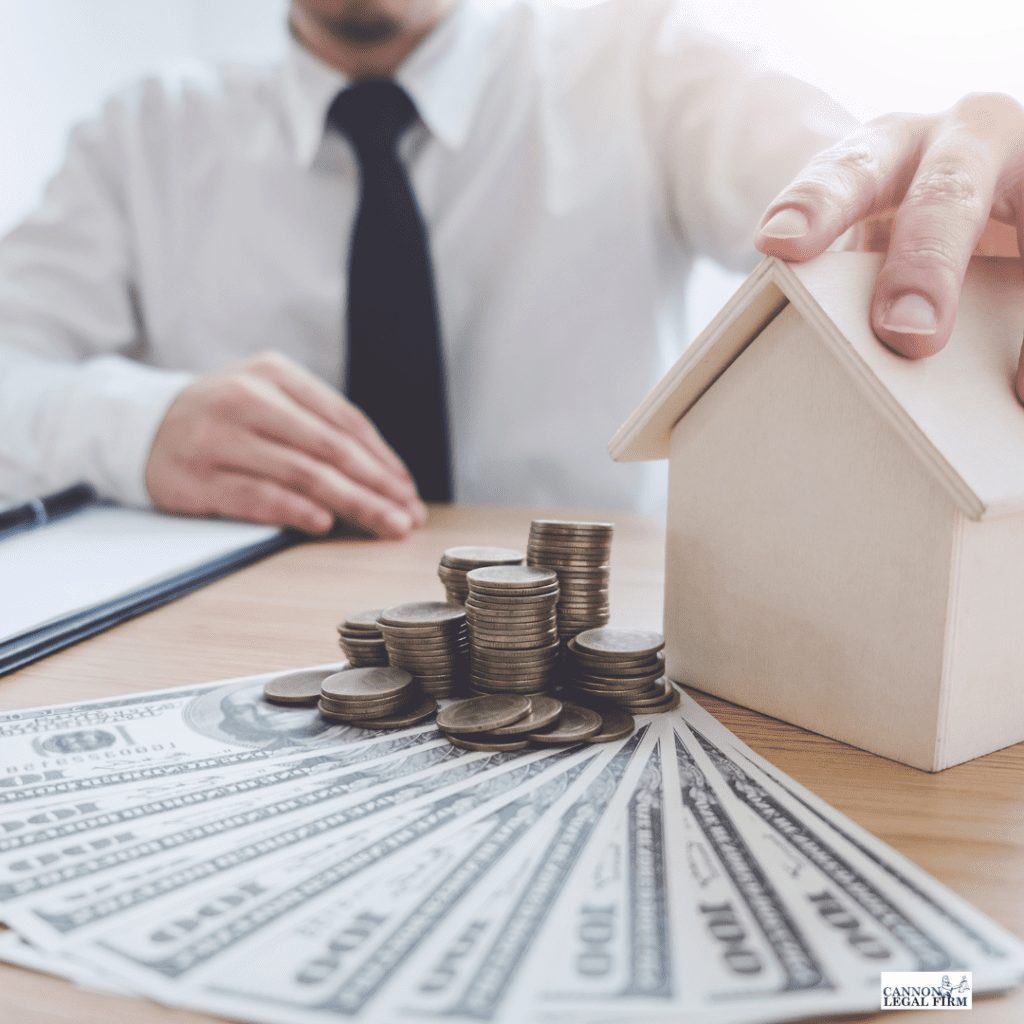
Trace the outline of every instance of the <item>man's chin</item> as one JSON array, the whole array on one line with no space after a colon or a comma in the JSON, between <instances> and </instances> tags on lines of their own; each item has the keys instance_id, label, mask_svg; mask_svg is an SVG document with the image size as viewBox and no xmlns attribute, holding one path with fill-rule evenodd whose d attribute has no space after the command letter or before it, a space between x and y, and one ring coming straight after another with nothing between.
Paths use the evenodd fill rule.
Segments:
<instances>
[{"instance_id":1,"label":"man's chin","mask_svg":"<svg viewBox=\"0 0 1024 1024\"><path fill-rule=\"evenodd\" d=\"M361 46L375 46L388 42L401 34L402 29L400 24L394 20L386 17L372 17L368 18L339 18L324 22L324 27L335 39L348 45Z\"/></svg>"}]
</instances>

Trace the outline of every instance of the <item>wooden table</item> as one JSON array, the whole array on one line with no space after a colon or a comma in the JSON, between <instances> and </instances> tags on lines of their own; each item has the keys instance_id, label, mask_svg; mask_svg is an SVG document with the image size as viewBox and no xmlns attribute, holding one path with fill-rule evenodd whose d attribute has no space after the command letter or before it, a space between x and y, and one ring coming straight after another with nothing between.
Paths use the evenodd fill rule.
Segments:
<instances>
[{"instance_id":1,"label":"wooden table","mask_svg":"<svg viewBox=\"0 0 1024 1024\"><path fill-rule=\"evenodd\" d=\"M403 542L347 540L310 543L277 555L183 599L0 680L0 709L5 710L186 684L338 660L335 625L346 613L408 600L443 598L435 567L444 548L479 543L524 547L533 510L445 507L434 509L428 526ZM1024 936L1024 743L936 775L920 772L702 695L694 696L753 748L1018 935ZM0 963L0 1021L4 1024L159 1024L209 1021L213 1018L142 1001L83 992L58 979ZM615 537L612 574L612 624L661 628L663 526L655 521L617 514ZM1024 992L976 1002L970 1021L980 1024L1020 1024L1024 1019ZM851 1019L921 1021L919 1016L907 1011ZM588 518L577 511L567 518Z\"/></svg>"}]
</instances>

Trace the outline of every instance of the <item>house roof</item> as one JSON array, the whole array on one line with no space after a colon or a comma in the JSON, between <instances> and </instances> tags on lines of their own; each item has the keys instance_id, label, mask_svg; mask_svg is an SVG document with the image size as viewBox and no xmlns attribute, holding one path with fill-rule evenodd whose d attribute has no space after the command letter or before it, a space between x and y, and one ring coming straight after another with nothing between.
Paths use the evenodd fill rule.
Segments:
<instances>
[{"instance_id":1,"label":"house roof","mask_svg":"<svg viewBox=\"0 0 1024 1024\"><path fill-rule=\"evenodd\" d=\"M1024 330L1024 278L1020 259L973 258L964 282L956 325L950 342L938 355L915 361L896 355L878 341L870 327L869 312L873 287L883 256L875 253L828 252L805 264L788 264L772 257L764 260L613 437L608 448L617 462L668 458L671 430L752 340L789 302L817 330L822 341L836 356L850 378L919 456L965 514L974 519L1024 510L1024 408L1016 399L1013 386Z\"/></svg>"}]
</instances>

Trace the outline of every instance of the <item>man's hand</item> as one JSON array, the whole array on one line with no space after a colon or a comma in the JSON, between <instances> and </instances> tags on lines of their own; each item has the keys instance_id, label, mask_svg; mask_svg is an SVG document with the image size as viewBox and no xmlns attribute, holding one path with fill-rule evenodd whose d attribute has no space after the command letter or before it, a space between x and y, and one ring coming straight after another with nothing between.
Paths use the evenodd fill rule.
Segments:
<instances>
[{"instance_id":1,"label":"man's hand","mask_svg":"<svg viewBox=\"0 0 1024 1024\"><path fill-rule=\"evenodd\" d=\"M405 467L364 415L320 379L282 355L269 352L199 378L174 400L158 430L147 463L145 482L154 506L166 512L209 515L298 528L314 534L329 531L336 515L356 523L382 537L399 538L426 520L426 510Z\"/></svg>"},{"instance_id":2,"label":"man's hand","mask_svg":"<svg viewBox=\"0 0 1024 1024\"><path fill-rule=\"evenodd\" d=\"M879 338L896 352L915 358L936 353L946 344L952 332L961 285L970 258L990 219L1016 227L1018 248L1024 254L1024 108L1008 95L969 95L950 110L934 117L894 114L872 121L833 147L819 154L768 208L754 242L763 253L799 262L821 253L846 230L863 219L895 209L887 258L877 281L871 311L872 327ZM1015 381L1018 397L1024 402L1024 357Z\"/></svg>"}]
</instances>

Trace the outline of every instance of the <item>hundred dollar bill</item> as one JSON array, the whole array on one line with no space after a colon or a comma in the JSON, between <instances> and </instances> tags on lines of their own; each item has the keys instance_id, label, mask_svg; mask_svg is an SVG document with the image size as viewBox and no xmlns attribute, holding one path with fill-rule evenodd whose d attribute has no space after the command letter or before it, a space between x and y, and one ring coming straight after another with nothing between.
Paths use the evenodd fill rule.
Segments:
<instances>
[{"instance_id":1,"label":"hundred dollar bill","mask_svg":"<svg viewBox=\"0 0 1024 1024\"><path fill-rule=\"evenodd\" d=\"M293 780L289 792L248 794L240 805L206 808L204 815L186 823L172 818L165 829L142 839L62 865L44 867L11 886L6 903L0 905L0 916L44 949L67 945L67 939L106 927L108 921L133 912L175 893L217 878L224 886L232 875L250 870L255 863L294 856L311 845L322 849L342 841L350 842L381 818L397 821L417 816L422 808L483 772L499 773L514 762L544 759L542 751L454 757L448 744L393 761L387 761L325 779L317 773Z\"/></svg>"},{"instance_id":2,"label":"hundred dollar bill","mask_svg":"<svg viewBox=\"0 0 1024 1024\"><path fill-rule=\"evenodd\" d=\"M635 788L594 847L552 915L553 924L523 973L533 987L532 1000L520 996L519 1013L531 1009L545 1020L660 1019L734 1022L817 1012L841 1012L861 1005L841 981L847 965L834 958L810 915L800 907L787 872L793 865L773 863L775 851L744 831L725 788L710 778L694 741L663 720L657 724L660 740ZM658 839L666 834L673 837L672 846Z\"/></svg>"},{"instance_id":3,"label":"hundred dollar bill","mask_svg":"<svg viewBox=\"0 0 1024 1024\"><path fill-rule=\"evenodd\" d=\"M450 915L473 903L478 886L535 843L534 834L539 824L609 757L606 750L591 750L525 792L511 792L511 800L439 842L430 843L369 876L340 887L301 915L296 915L189 976L187 1004L214 1013L258 1019L263 1007L273 1007L273 1021L336 1021L340 1019L382 1020L379 1004L400 981L403 970L417 951L434 945L434 934Z\"/></svg>"},{"instance_id":4,"label":"hundred dollar bill","mask_svg":"<svg viewBox=\"0 0 1024 1024\"><path fill-rule=\"evenodd\" d=\"M259 764L216 768L165 781L101 791L73 804L62 800L0 810L0 903L72 880L81 879L119 863L126 865L159 849L165 851L224 833L227 819L243 814L266 817L275 806L294 812L319 801L327 784L338 795L361 791L449 761L460 760L465 752L422 732L412 740L387 737L358 746L272 759Z\"/></svg>"},{"instance_id":5,"label":"hundred dollar bill","mask_svg":"<svg viewBox=\"0 0 1024 1024\"><path fill-rule=\"evenodd\" d=\"M288 857L270 857L224 877L205 876L180 892L139 907L109 930L95 934L90 942L75 942L74 953L127 981L131 986L159 998L184 999L192 977L204 969L215 970L220 960L256 941L263 930L284 922L288 915L309 913L344 885L384 869L422 844L441 841L508 802L513 794L537 787L552 773L568 771L576 761L593 756L591 751L558 751L487 773L477 780L449 788L412 811L389 815L379 826L336 841L326 841L320 836Z\"/></svg>"},{"instance_id":6,"label":"hundred dollar bill","mask_svg":"<svg viewBox=\"0 0 1024 1024\"><path fill-rule=\"evenodd\" d=\"M0 931L0 961L64 978L82 989L95 992L130 996L134 994L130 989L108 976L102 974L93 967L60 955L39 950L23 939L14 930Z\"/></svg>"},{"instance_id":7,"label":"hundred dollar bill","mask_svg":"<svg viewBox=\"0 0 1024 1024\"><path fill-rule=\"evenodd\" d=\"M662 737L658 734L631 776L623 783L551 911L549 922L519 976L517 1011L524 1014L541 1007L584 1015L593 1008L622 1010L627 1004L679 1007L683 979L678 973L677 947L681 939L673 919L672 876L673 868L665 810ZM438 981L448 981L444 970L436 967Z\"/></svg>"},{"instance_id":8,"label":"hundred dollar bill","mask_svg":"<svg viewBox=\"0 0 1024 1024\"><path fill-rule=\"evenodd\" d=\"M630 789L647 764L655 743L650 726L644 724L631 739L623 742L598 775L549 821L541 837L533 838L532 849L513 876L494 881L483 899L452 916L437 939L404 973L402 986L390 995L394 1019L468 1019L477 1021L522 1020L516 987L533 981L523 969L529 955L558 911L559 901L591 843L601 834L606 816L620 789Z\"/></svg>"},{"instance_id":9,"label":"hundred dollar bill","mask_svg":"<svg viewBox=\"0 0 1024 1024\"><path fill-rule=\"evenodd\" d=\"M282 673L271 673L195 686L0 713L0 809L59 798L72 806L107 788L146 782L161 782L216 767L259 763L288 752L317 750L379 739L379 734L354 727L330 724L313 708L273 705L261 697L264 682ZM438 732L433 724L408 729L408 735ZM345 663L318 667L326 675L343 667Z\"/></svg>"},{"instance_id":10,"label":"hundred dollar bill","mask_svg":"<svg viewBox=\"0 0 1024 1024\"><path fill-rule=\"evenodd\" d=\"M851 917L875 924L892 950L902 950L917 963L909 968L887 966L881 956L884 970L942 970L942 963L974 971L976 991L997 990L1018 983L1024 969L1024 943L960 899L937 881L754 753L685 694L678 715L686 720L718 774L751 817L777 844L806 859L822 873L823 885L811 902L819 916L853 937L859 932L851 926ZM844 910L837 906L844 898L853 904ZM854 937L849 945L855 949L860 940Z\"/></svg>"}]
</instances>

